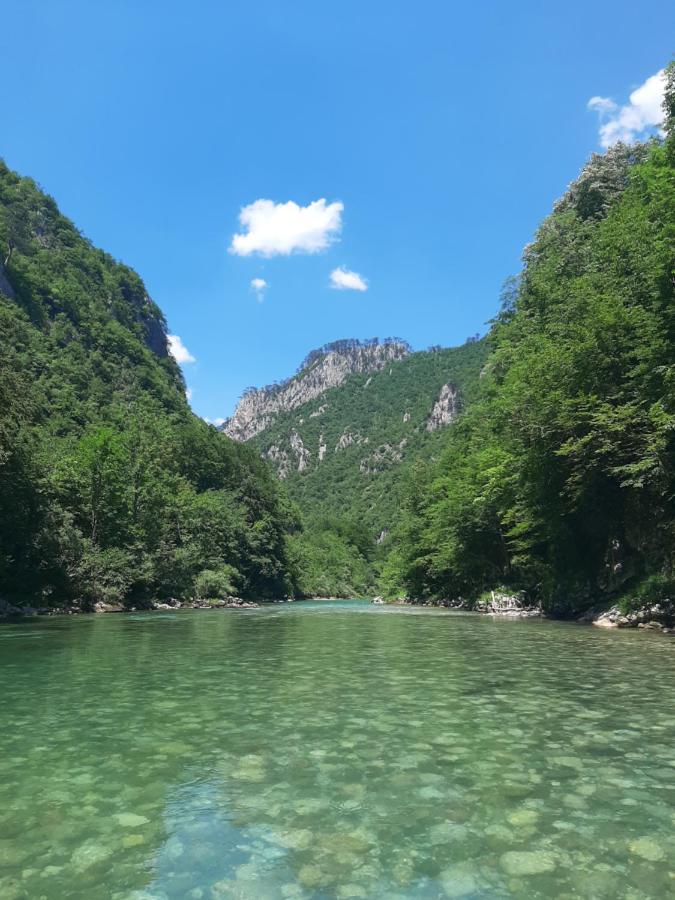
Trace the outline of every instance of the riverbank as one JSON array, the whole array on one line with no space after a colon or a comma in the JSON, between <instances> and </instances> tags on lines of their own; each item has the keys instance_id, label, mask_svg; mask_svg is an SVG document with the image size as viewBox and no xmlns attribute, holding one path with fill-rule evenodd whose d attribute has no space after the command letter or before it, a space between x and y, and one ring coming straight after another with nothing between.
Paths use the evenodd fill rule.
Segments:
<instances>
[{"instance_id":1,"label":"riverbank","mask_svg":"<svg viewBox=\"0 0 675 900\"><path fill-rule=\"evenodd\" d=\"M183 601L173 598L163 601L148 601L127 607L121 604L99 602L89 606L74 604L44 607L28 606L18 606L0 599L0 619L65 615L81 615L110 613L162 611L184 609L210 610L215 609L256 609L261 607L261 603L234 597L228 597L221 599L195 599ZM273 603L288 602L284 600L267 601Z\"/></svg>"},{"instance_id":2,"label":"riverbank","mask_svg":"<svg viewBox=\"0 0 675 900\"><path fill-rule=\"evenodd\" d=\"M190 610L238 610L257 609L268 605L295 602L333 602L345 599L333 597L289 598L260 601L251 601L236 597L227 597L222 599L193 599L182 601L172 597L162 601L148 601L128 607L121 604L99 602L88 607L80 604L44 607L15 605L0 599L0 621L21 618L139 612ZM471 601L461 599L417 600L401 597L390 601L376 595L370 602L375 605L439 608L460 612L471 612L495 618L514 619L544 618L553 620L567 618L544 611L540 606L528 606L518 595L503 595L495 592L490 598ZM597 606L570 618L575 622L608 629L637 629L675 636L675 601L665 600L658 603L649 604L626 611L616 604L611 606Z\"/></svg>"},{"instance_id":3,"label":"riverbank","mask_svg":"<svg viewBox=\"0 0 675 900\"><path fill-rule=\"evenodd\" d=\"M675 636L675 602L667 599L657 603L646 604L626 611L616 604L609 606L596 606L570 618L580 624L589 624L600 628L635 629L646 630ZM473 612L494 617L515 619L532 618L545 618L554 620L564 618L569 620L569 616L564 617L544 611L540 606L528 606L519 597L495 594L488 600L467 601L462 599L446 600L431 600L419 601L403 597L388 601L381 597L375 597L371 602L377 605L418 606L442 608L456 611Z\"/></svg>"}]
</instances>

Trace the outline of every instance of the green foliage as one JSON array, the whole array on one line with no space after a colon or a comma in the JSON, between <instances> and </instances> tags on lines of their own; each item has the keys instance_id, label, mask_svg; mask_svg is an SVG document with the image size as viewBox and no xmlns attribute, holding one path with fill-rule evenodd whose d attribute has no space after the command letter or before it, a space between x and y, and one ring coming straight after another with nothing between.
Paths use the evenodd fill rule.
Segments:
<instances>
[{"instance_id":1,"label":"green foliage","mask_svg":"<svg viewBox=\"0 0 675 900\"><path fill-rule=\"evenodd\" d=\"M251 449L236 445L191 413L185 398L185 385L175 361L168 355L164 319L137 275L87 242L30 179L20 178L0 163L0 530L0 594L18 601L61 604L68 601L133 603L156 596L192 597L197 575L205 569L237 575L237 589L255 596L278 596L293 588L287 554L287 537L295 519L274 477Z\"/></svg>"},{"instance_id":2,"label":"green foliage","mask_svg":"<svg viewBox=\"0 0 675 900\"><path fill-rule=\"evenodd\" d=\"M233 566L224 565L215 570L209 569L201 571L195 580L195 592L197 597L209 599L222 599L235 594L237 590L236 585L240 578L239 574Z\"/></svg>"},{"instance_id":3,"label":"green foliage","mask_svg":"<svg viewBox=\"0 0 675 900\"><path fill-rule=\"evenodd\" d=\"M646 605L658 603L667 600L675 599L675 576L657 572L644 578L626 594L619 599L620 610L625 614Z\"/></svg>"},{"instance_id":4,"label":"green foliage","mask_svg":"<svg viewBox=\"0 0 675 900\"><path fill-rule=\"evenodd\" d=\"M281 413L272 425L248 443L262 454L278 458L275 448L291 460L284 482L288 493L304 517L304 529L292 542L300 588L307 595L354 596L375 591L378 572L386 556L388 531L397 517L405 474L419 458L433 458L442 452L449 429L426 430L427 418L444 384L450 383L458 390L460 408L468 407L478 392L478 378L487 354L485 342L473 339L461 347L414 353L376 372L350 375L339 387L331 389L292 412ZM299 472L290 439L295 433L309 452L305 469Z\"/></svg>"},{"instance_id":5,"label":"green foliage","mask_svg":"<svg viewBox=\"0 0 675 900\"><path fill-rule=\"evenodd\" d=\"M374 577L370 562L372 550L370 536L364 544L361 536L352 531L352 523L325 520L319 525L315 525L293 536L290 545L290 551L298 576L298 592L301 597L357 597L372 593L374 586Z\"/></svg>"},{"instance_id":6,"label":"green foliage","mask_svg":"<svg viewBox=\"0 0 675 900\"><path fill-rule=\"evenodd\" d=\"M542 225L526 254L525 268L488 336L491 349L478 399L448 436L447 446L438 463L421 473L411 472L394 548L383 570L389 586L401 583L410 595L438 597L474 596L501 583L526 590L560 612L581 608L603 596L616 597L641 580L665 590L675 570L675 378L675 175L671 134L666 143L610 150L604 157L596 156Z\"/></svg>"},{"instance_id":7,"label":"green foliage","mask_svg":"<svg viewBox=\"0 0 675 900\"><path fill-rule=\"evenodd\" d=\"M462 406L469 405L477 391L479 373L486 356L485 342L475 341L458 348L414 353L377 372L351 375L341 386L331 389L292 412L281 413L273 424L249 443L265 456L273 446L287 452L291 461L285 483L290 496L314 526L347 510L352 521L357 521L369 532L371 545L380 532L390 526L397 508L398 488L402 474L416 458L431 458L441 451L445 438L444 429L428 432L425 427L429 413L443 385L450 382L458 389ZM307 468L299 472L289 440L292 433L299 435L309 453ZM319 449L323 443L327 449L321 461Z\"/></svg>"}]
</instances>

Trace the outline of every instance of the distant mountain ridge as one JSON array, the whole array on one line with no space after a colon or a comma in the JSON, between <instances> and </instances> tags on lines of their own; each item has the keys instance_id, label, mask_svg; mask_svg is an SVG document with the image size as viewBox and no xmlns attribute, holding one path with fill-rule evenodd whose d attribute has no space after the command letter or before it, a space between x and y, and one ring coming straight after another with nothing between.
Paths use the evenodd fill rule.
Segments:
<instances>
[{"instance_id":1,"label":"distant mountain ridge","mask_svg":"<svg viewBox=\"0 0 675 900\"><path fill-rule=\"evenodd\" d=\"M339 518L349 515L367 527L373 540L391 528L396 514L396 497L408 466L418 460L429 461L440 452L445 442L444 433L473 399L487 352L484 341L472 339L458 348L434 348L414 353L408 343L397 338L381 342L352 340L333 343L310 353L296 374L277 386L247 392L231 420L223 427L226 434L245 441L273 466L291 497L299 505L306 520Z\"/></svg>"},{"instance_id":2,"label":"distant mountain ridge","mask_svg":"<svg viewBox=\"0 0 675 900\"><path fill-rule=\"evenodd\" d=\"M390 363L403 359L411 352L410 344L397 338L386 338L382 341L375 338L368 340L349 339L332 342L308 354L295 375L280 383L259 388L250 388L245 391L233 415L221 426L221 430L231 438L240 442L246 442L270 427L281 413L291 412L320 396L329 389L339 387L349 375L379 371Z\"/></svg>"}]
</instances>

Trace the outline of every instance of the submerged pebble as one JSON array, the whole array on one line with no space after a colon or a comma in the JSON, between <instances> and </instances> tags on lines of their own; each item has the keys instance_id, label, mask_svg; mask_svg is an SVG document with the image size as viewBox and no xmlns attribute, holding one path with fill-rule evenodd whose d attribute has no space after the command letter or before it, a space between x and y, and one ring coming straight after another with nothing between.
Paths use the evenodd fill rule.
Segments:
<instances>
[{"instance_id":1,"label":"submerged pebble","mask_svg":"<svg viewBox=\"0 0 675 900\"><path fill-rule=\"evenodd\" d=\"M288 611L242 616L177 614L171 629L146 623L126 627L127 617L35 624L45 630L39 655L18 638L2 646L3 698L0 721L0 898L67 897L85 900L104 894L116 900L235 900L403 899L513 897L644 899L672 893L673 827L672 748L675 744L675 673L662 663L664 650L626 634L605 635L559 623L495 623L469 616L380 613L356 615L291 604ZM62 649L49 658L50 679L44 680L44 653L52 641ZM657 696L650 678L657 666L661 674ZM616 703L616 678L623 684L621 705ZM27 715L26 697L40 698Z\"/></svg>"},{"instance_id":2,"label":"submerged pebble","mask_svg":"<svg viewBox=\"0 0 675 900\"><path fill-rule=\"evenodd\" d=\"M553 871L556 867L555 857L549 851L508 851L501 856L500 863L507 873L514 876L535 875Z\"/></svg>"}]
</instances>

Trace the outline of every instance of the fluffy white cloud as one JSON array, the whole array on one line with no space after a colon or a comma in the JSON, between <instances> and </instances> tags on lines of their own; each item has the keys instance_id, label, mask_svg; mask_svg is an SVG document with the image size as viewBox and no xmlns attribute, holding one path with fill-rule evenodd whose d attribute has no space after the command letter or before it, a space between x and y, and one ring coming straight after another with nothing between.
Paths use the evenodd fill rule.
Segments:
<instances>
[{"instance_id":1,"label":"fluffy white cloud","mask_svg":"<svg viewBox=\"0 0 675 900\"><path fill-rule=\"evenodd\" d=\"M250 285L252 290L255 294L258 302L262 303L264 299L264 294L268 286L268 284L265 279L259 278L252 278Z\"/></svg>"},{"instance_id":2,"label":"fluffy white cloud","mask_svg":"<svg viewBox=\"0 0 675 900\"><path fill-rule=\"evenodd\" d=\"M195 359L183 343L181 339L178 335L167 335L169 351L176 361L180 364L192 363L196 361Z\"/></svg>"},{"instance_id":3,"label":"fluffy white cloud","mask_svg":"<svg viewBox=\"0 0 675 900\"><path fill-rule=\"evenodd\" d=\"M341 215L344 207L341 202L327 203L325 199L319 199L303 207L292 201L279 203L266 199L258 199L253 203L242 208L238 220L245 231L234 235L229 249L231 253L241 256L256 254L266 257L278 255L289 255L294 252L315 253L325 249L337 239L342 225Z\"/></svg>"},{"instance_id":4,"label":"fluffy white cloud","mask_svg":"<svg viewBox=\"0 0 675 900\"><path fill-rule=\"evenodd\" d=\"M212 419L205 416L204 420L208 423L213 425L219 427L225 423L226 419L221 417L217 417Z\"/></svg>"},{"instance_id":5,"label":"fluffy white cloud","mask_svg":"<svg viewBox=\"0 0 675 900\"><path fill-rule=\"evenodd\" d=\"M190 402L192 398L193 394L193 392L192 388L188 387L186 387L185 393L187 401Z\"/></svg>"},{"instance_id":6,"label":"fluffy white cloud","mask_svg":"<svg viewBox=\"0 0 675 900\"><path fill-rule=\"evenodd\" d=\"M588 108L598 113L600 120L600 144L606 148L619 141L630 143L644 136L652 129L661 125L663 118L663 111L662 107L665 81L664 71L662 70L650 77L630 94L628 103L620 106L610 98L595 96L588 101Z\"/></svg>"},{"instance_id":7,"label":"fluffy white cloud","mask_svg":"<svg viewBox=\"0 0 675 900\"><path fill-rule=\"evenodd\" d=\"M368 283L360 274L342 267L338 267L331 272L330 277L330 283L332 288L340 290L347 290L366 291L368 288Z\"/></svg>"}]
</instances>

